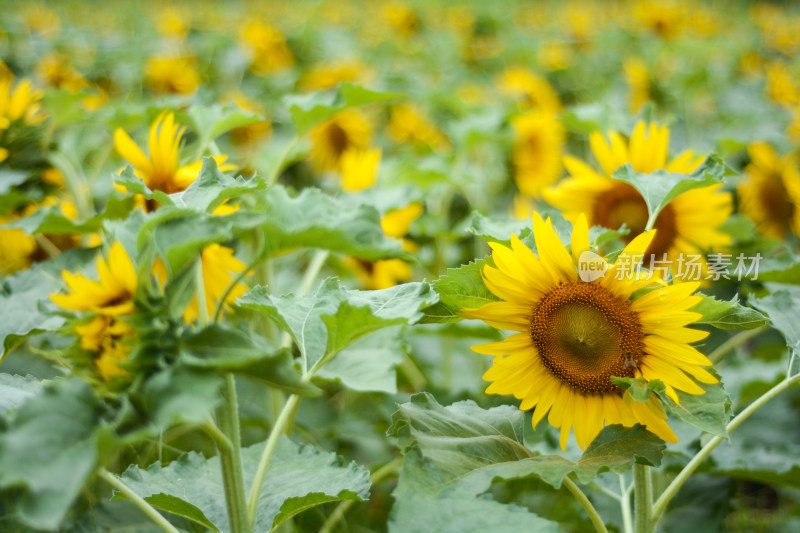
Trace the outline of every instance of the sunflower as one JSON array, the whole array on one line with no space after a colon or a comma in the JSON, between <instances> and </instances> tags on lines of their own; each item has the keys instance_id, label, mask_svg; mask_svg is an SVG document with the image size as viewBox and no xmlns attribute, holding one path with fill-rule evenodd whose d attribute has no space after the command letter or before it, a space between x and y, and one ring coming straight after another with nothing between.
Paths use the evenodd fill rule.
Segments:
<instances>
[{"instance_id":1,"label":"sunflower","mask_svg":"<svg viewBox=\"0 0 800 533\"><path fill-rule=\"evenodd\" d=\"M23 269L30 267L32 260L32 256L37 248L37 244L34 238L20 229L6 229L0 228L0 276L6 276ZM0 226L12 221L14 219L0 216Z\"/></svg>"},{"instance_id":2,"label":"sunflower","mask_svg":"<svg viewBox=\"0 0 800 533\"><path fill-rule=\"evenodd\" d=\"M357 60L353 61L342 61L334 63L328 63L311 68L305 71L298 82L299 88L305 91L322 91L334 88L339 84L345 82L355 83L364 79L367 70L364 64Z\"/></svg>"},{"instance_id":3,"label":"sunflower","mask_svg":"<svg viewBox=\"0 0 800 533\"><path fill-rule=\"evenodd\" d=\"M451 144L448 139L430 119L417 107L408 103L400 103L392 106L391 111L391 117L387 128L389 136L397 142L426 145L437 151L447 150Z\"/></svg>"},{"instance_id":4,"label":"sunflower","mask_svg":"<svg viewBox=\"0 0 800 533\"><path fill-rule=\"evenodd\" d=\"M244 46L250 53L252 57L252 63L251 70L258 75L265 75L294 64L294 57L291 50L287 44L284 35L277 29L268 24L257 21L251 21L246 24L241 33L241 39Z\"/></svg>"},{"instance_id":5,"label":"sunflower","mask_svg":"<svg viewBox=\"0 0 800 533\"><path fill-rule=\"evenodd\" d=\"M668 127L638 122L628 142L617 132L609 132L610 145L598 131L589 136L591 148L602 169L600 173L574 157L565 156L564 163L571 176L556 186L543 191L543 196L549 203L562 210L566 218L574 222L581 213L586 213L589 224L616 229L624 223L631 232L625 238L628 243L644 231L648 218L648 208L641 194L631 185L611 178L611 174L624 164L630 164L636 172L649 173L661 169L675 173L690 173L700 165L704 157L694 155L689 149L667 163L669 136ZM697 256L704 250L717 250L730 244L732 238L718 229L732 212L732 199L730 193L720 191L722 183L706 187L693 189L678 195L658 215L654 227L659 230L645 254L645 266L651 266L652 259L680 265L682 254ZM705 273L707 266L700 257L701 270ZM678 280L681 273L673 269L672 275Z\"/></svg>"},{"instance_id":6,"label":"sunflower","mask_svg":"<svg viewBox=\"0 0 800 533\"><path fill-rule=\"evenodd\" d=\"M114 378L127 375L127 372L118 364L128 357L132 349L131 340L135 338L135 331L125 321L113 316L103 315L96 315L90 322L75 327L75 332L80 338L80 344L81 348L96 354L94 362L100 374L105 381L110 381Z\"/></svg>"},{"instance_id":7,"label":"sunflower","mask_svg":"<svg viewBox=\"0 0 800 533\"><path fill-rule=\"evenodd\" d=\"M546 79L522 67L509 67L501 73L495 83L502 93L520 99L520 104L523 109L536 109L555 114L560 113L563 108L558 94Z\"/></svg>"},{"instance_id":8,"label":"sunflower","mask_svg":"<svg viewBox=\"0 0 800 533\"><path fill-rule=\"evenodd\" d=\"M651 99L652 83L648 67L645 62L638 58L634 58L626 61L623 66L626 81L629 86L629 105L631 113L638 113L641 108Z\"/></svg>"},{"instance_id":9,"label":"sunflower","mask_svg":"<svg viewBox=\"0 0 800 533\"><path fill-rule=\"evenodd\" d=\"M363 150L367 148L372 134L371 125L364 115L358 111L351 109L340 112L317 126L311 131L312 147L310 155L311 161L315 168L320 171L331 170L340 172L342 156L349 149Z\"/></svg>"},{"instance_id":10,"label":"sunflower","mask_svg":"<svg viewBox=\"0 0 800 533\"><path fill-rule=\"evenodd\" d=\"M513 119L512 124L515 136L512 148L511 159L514 170L514 180L521 193L526 196L535 197L539 196L543 188L553 184L561 176L562 166L561 159L565 138L564 128L554 114L542 111L535 111L518 116Z\"/></svg>"},{"instance_id":11,"label":"sunflower","mask_svg":"<svg viewBox=\"0 0 800 533\"><path fill-rule=\"evenodd\" d=\"M759 142L749 145L748 152L751 162L745 169L746 178L737 186L740 210L755 222L758 232L772 238L783 239L789 231L800 237L800 211L796 208L800 200L800 170L797 157L792 154L781 156L767 143Z\"/></svg>"},{"instance_id":12,"label":"sunflower","mask_svg":"<svg viewBox=\"0 0 800 533\"><path fill-rule=\"evenodd\" d=\"M107 262L103 257L98 257L96 265L99 281L93 281L80 274L75 274L66 270L62 270L62 276L71 293L67 294L51 294L51 300L65 310L91 312L112 316L118 316L130 314L135 310L134 301L138 284L138 277L134 266L124 247L117 241L110 246Z\"/></svg>"},{"instance_id":13,"label":"sunflower","mask_svg":"<svg viewBox=\"0 0 800 533\"><path fill-rule=\"evenodd\" d=\"M0 130L4 129L17 120L22 120L25 124L32 125L42 122L45 117L41 110L41 100L45 94L40 90L35 89L30 80L23 79L16 83L12 91L13 78L0 79Z\"/></svg>"},{"instance_id":14,"label":"sunflower","mask_svg":"<svg viewBox=\"0 0 800 533\"><path fill-rule=\"evenodd\" d=\"M70 58L57 52L50 52L40 59L36 66L36 74L50 86L65 89L72 93L78 92L88 86L88 82L78 70L74 67Z\"/></svg>"},{"instance_id":15,"label":"sunflower","mask_svg":"<svg viewBox=\"0 0 800 533\"><path fill-rule=\"evenodd\" d=\"M194 58L175 56L159 55L150 58L145 67L145 80L150 88L157 93L174 94L193 94L201 83L200 76L195 66Z\"/></svg>"},{"instance_id":16,"label":"sunflower","mask_svg":"<svg viewBox=\"0 0 800 533\"><path fill-rule=\"evenodd\" d=\"M676 391L697 395L705 392L691 377L703 383L714 383L718 380L702 367L712 364L706 357L689 344L703 339L708 333L686 327L701 316L686 310L699 303L700 297L691 295L700 284L690 282L657 288L638 298L631 297L638 290L654 283L619 262L609 266L604 276L589 282L582 281L575 267L581 254L590 250L587 217L578 215L573 229L570 254L557 236L549 219L545 221L534 212L533 228L538 257L515 236L511 235L511 248L491 242L495 267L486 265L481 271L486 285L500 300L478 308L461 310L461 317L482 320L494 328L519 332L501 341L474 346L475 352L494 356L493 364L483 377L492 383L485 392L495 394L512 394L522 401L520 409L535 409L532 421L534 429L549 411L548 422L560 430L560 446L565 450L570 431L574 430L576 440L581 449L586 449L606 424L642 425L668 443L678 440L667 424L663 406L654 394L646 402L636 401L612 381L611 377L643 377L646 381L661 380L670 399L680 402ZM656 232L651 230L633 239L619 257L635 258L648 248Z\"/></svg>"},{"instance_id":17,"label":"sunflower","mask_svg":"<svg viewBox=\"0 0 800 533\"><path fill-rule=\"evenodd\" d=\"M202 167L202 160L187 165L179 166L179 151L181 139L186 128L176 124L172 113L163 112L151 126L149 132L149 156L144 153L125 131L119 128L114 132L114 146L119 154L134 167L134 173L152 190L159 190L169 194L185 190L190 184L196 180ZM225 165L226 156L214 156L222 171L233 169L234 165Z\"/></svg>"},{"instance_id":18,"label":"sunflower","mask_svg":"<svg viewBox=\"0 0 800 533\"><path fill-rule=\"evenodd\" d=\"M367 150L349 149L344 152L341 157L341 163L342 185L343 190L353 192L363 190L372 186L376 180L381 158L381 148Z\"/></svg>"}]
</instances>

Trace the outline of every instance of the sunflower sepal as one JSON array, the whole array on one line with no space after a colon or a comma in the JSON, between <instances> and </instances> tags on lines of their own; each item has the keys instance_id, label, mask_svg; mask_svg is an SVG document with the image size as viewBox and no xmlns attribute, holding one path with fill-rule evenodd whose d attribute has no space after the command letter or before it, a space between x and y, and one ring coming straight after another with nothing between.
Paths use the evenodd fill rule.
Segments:
<instances>
[{"instance_id":1,"label":"sunflower sepal","mask_svg":"<svg viewBox=\"0 0 800 533\"><path fill-rule=\"evenodd\" d=\"M645 202L648 210L650 221L655 221L661 211L672 200L681 194L693 189L708 187L721 183L723 178L737 174L726 166L718 156L710 154L699 167L692 172L687 174L667 171L663 169L656 170L650 173L636 172L631 164L626 163L611 174L612 178L629 184L638 190Z\"/></svg>"}]
</instances>

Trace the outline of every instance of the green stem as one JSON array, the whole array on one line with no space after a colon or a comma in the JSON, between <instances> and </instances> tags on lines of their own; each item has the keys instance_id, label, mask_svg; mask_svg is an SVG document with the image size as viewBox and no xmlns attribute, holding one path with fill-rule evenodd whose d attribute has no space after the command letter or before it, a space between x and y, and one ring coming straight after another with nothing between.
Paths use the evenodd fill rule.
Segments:
<instances>
[{"instance_id":1,"label":"green stem","mask_svg":"<svg viewBox=\"0 0 800 533\"><path fill-rule=\"evenodd\" d=\"M658 521L669 503L681 487L699 466L708 456L725 438L716 436L707 442L701 449L679 473L664 491L653 506L652 516L654 523ZM800 373L783 380L757 399L732 419L726 428L728 435L756 411L773 398L800 380Z\"/></svg>"},{"instance_id":2,"label":"green stem","mask_svg":"<svg viewBox=\"0 0 800 533\"><path fill-rule=\"evenodd\" d=\"M570 478L566 477L563 480L563 484L575 497L586 511L595 528L598 533L609 533L602 519L590 501L577 485Z\"/></svg>"},{"instance_id":3,"label":"green stem","mask_svg":"<svg viewBox=\"0 0 800 533\"><path fill-rule=\"evenodd\" d=\"M247 501L247 510L249 519L251 523L255 522L258 500L270 461L278 442L279 438L283 433L289 421L290 415L296 405L300 399L299 395L293 394L289 396L271 430L257 468L250 490Z\"/></svg>"},{"instance_id":4,"label":"green stem","mask_svg":"<svg viewBox=\"0 0 800 533\"><path fill-rule=\"evenodd\" d=\"M626 487L624 476L620 474L619 477L621 494L620 505L624 528L625 533L633 533L633 522L631 513L630 502L631 487Z\"/></svg>"},{"instance_id":5,"label":"green stem","mask_svg":"<svg viewBox=\"0 0 800 533\"><path fill-rule=\"evenodd\" d=\"M770 328L767 326L761 326L753 329L742 331L731 337L711 352L708 356L712 363L716 363L724 357L729 352Z\"/></svg>"},{"instance_id":6,"label":"green stem","mask_svg":"<svg viewBox=\"0 0 800 533\"><path fill-rule=\"evenodd\" d=\"M634 466L634 529L635 533L652 533L654 530L654 523L651 516L652 508L652 484L650 467L646 465L635 463Z\"/></svg>"},{"instance_id":7,"label":"green stem","mask_svg":"<svg viewBox=\"0 0 800 533\"><path fill-rule=\"evenodd\" d=\"M100 469L98 473L100 477L121 493L136 506L166 533L179 533L179 530L173 526L170 522L146 501L125 484L115 475L104 469Z\"/></svg>"},{"instance_id":8,"label":"green stem","mask_svg":"<svg viewBox=\"0 0 800 533\"><path fill-rule=\"evenodd\" d=\"M217 447L219 451L232 452L233 450L233 444L229 438L211 421L209 421L200 425L201 429L212 439Z\"/></svg>"},{"instance_id":9,"label":"green stem","mask_svg":"<svg viewBox=\"0 0 800 533\"><path fill-rule=\"evenodd\" d=\"M230 527L232 533L248 533L252 531L251 523L248 519L246 504L246 494L244 486L244 477L241 454L240 423L235 381L233 374L227 373L222 391L223 404L217 409L217 421L219 425L219 431L226 437L228 446L223 439L217 442L221 466L226 506ZM198 304L198 319L201 327L205 327L209 321L202 265L202 260L198 260L196 267L195 286L195 292ZM211 429L211 435L218 437Z\"/></svg>"},{"instance_id":10,"label":"green stem","mask_svg":"<svg viewBox=\"0 0 800 533\"><path fill-rule=\"evenodd\" d=\"M350 507L356 503L356 500L348 500L340 503L328 517L318 533L330 533L332 529L339 521L343 519L344 515ZM374 472L370 477L370 483L375 484L392 475L402 466L402 458L399 457L386 464Z\"/></svg>"},{"instance_id":11,"label":"green stem","mask_svg":"<svg viewBox=\"0 0 800 533\"><path fill-rule=\"evenodd\" d=\"M272 187L277 181L279 177L284 165L286 161L289 157L300 139L299 137L295 137L291 143L288 146L276 164L270 177L268 181L268 187Z\"/></svg>"}]
</instances>

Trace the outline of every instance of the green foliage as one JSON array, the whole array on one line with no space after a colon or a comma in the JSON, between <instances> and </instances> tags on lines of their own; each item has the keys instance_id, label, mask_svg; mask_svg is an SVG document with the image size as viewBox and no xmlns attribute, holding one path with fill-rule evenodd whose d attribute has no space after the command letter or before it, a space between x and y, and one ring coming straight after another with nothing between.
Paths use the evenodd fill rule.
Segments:
<instances>
[{"instance_id":1,"label":"green foliage","mask_svg":"<svg viewBox=\"0 0 800 533\"><path fill-rule=\"evenodd\" d=\"M786 344L793 350L797 351L800 346L800 325L797 319L797 312L800 307L800 288L789 285L776 287L775 291L765 297L751 300L752 305L768 315L773 326L780 331L786 340Z\"/></svg>"},{"instance_id":2,"label":"green foliage","mask_svg":"<svg viewBox=\"0 0 800 533\"><path fill-rule=\"evenodd\" d=\"M306 368L322 364L353 342L370 333L386 326L417 323L422 317L421 309L433 304L438 299L428 283L410 283L376 291L356 291L343 288L338 279L330 278L322 282L313 296L301 297L290 295L277 297L270 295L266 287L255 287L238 299L239 306L259 312L270 318L282 329L290 334L300 350Z\"/></svg>"},{"instance_id":3,"label":"green foliage","mask_svg":"<svg viewBox=\"0 0 800 533\"><path fill-rule=\"evenodd\" d=\"M87 383L77 379L63 379L55 382L44 388L42 392L25 401L11 420L8 429L0 435L0 487L21 489L16 505L16 515L24 524L37 529L56 529L94 469L98 455L98 441L104 428L99 426L101 410L100 403Z\"/></svg>"},{"instance_id":4,"label":"green foliage","mask_svg":"<svg viewBox=\"0 0 800 533\"><path fill-rule=\"evenodd\" d=\"M200 139L199 144L205 148L211 141L233 129L254 124L265 119L257 114L240 109L235 104L227 104L215 104L208 106L194 105L188 110L187 115L191 122L194 131L198 133Z\"/></svg>"},{"instance_id":5,"label":"green foliage","mask_svg":"<svg viewBox=\"0 0 800 533\"><path fill-rule=\"evenodd\" d=\"M739 304L739 296L734 296L730 301L718 300L712 296L698 294L703 296L703 300L689 310L704 315L696 323L711 325L719 329L732 330L745 330L768 325L767 318L756 310Z\"/></svg>"},{"instance_id":6,"label":"green foliage","mask_svg":"<svg viewBox=\"0 0 800 533\"><path fill-rule=\"evenodd\" d=\"M335 454L320 451L310 446L298 445L282 436L266 474L266 483L258 501L258 510L254 527L255 531L268 531L304 510L323 503L347 500L363 500L369 498L369 471L353 463L347 464ZM194 451L163 467L155 463L146 469L131 466L123 476L123 481L153 506L164 511L179 515L198 523L225 533L229 532L220 467L218 456L207 459ZM246 486L250 484L263 447L258 444L242 450L242 455Z\"/></svg>"},{"instance_id":7,"label":"green foliage","mask_svg":"<svg viewBox=\"0 0 800 533\"><path fill-rule=\"evenodd\" d=\"M485 287L481 273L483 266L490 263L491 259L487 257L456 268L449 268L446 274L435 281L433 285L436 292L439 296L439 301L434 305L424 309L424 317L421 323L442 323L455 322L461 320L458 312L464 308L476 308L499 299Z\"/></svg>"}]
</instances>

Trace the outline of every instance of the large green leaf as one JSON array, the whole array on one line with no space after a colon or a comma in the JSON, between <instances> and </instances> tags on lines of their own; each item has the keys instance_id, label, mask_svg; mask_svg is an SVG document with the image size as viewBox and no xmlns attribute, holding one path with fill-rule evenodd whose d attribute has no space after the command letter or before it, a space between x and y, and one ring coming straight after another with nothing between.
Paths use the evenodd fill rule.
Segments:
<instances>
[{"instance_id":1,"label":"large green leaf","mask_svg":"<svg viewBox=\"0 0 800 533\"><path fill-rule=\"evenodd\" d=\"M435 304L424 309L424 317L421 323L438 323L455 322L462 319L457 313L464 308L476 308L499 299L485 286L481 273L482 269L486 264L492 264L491 259L487 257L456 268L449 268L446 274L433 283L434 288L439 297L439 301Z\"/></svg>"},{"instance_id":2,"label":"large green leaf","mask_svg":"<svg viewBox=\"0 0 800 533\"><path fill-rule=\"evenodd\" d=\"M378 391L393 394L397 393L397 379L395 367L403 361L403 348L395 336L394 328L386 328L355 343L351 346L343 350L333 359L317 372L315 377L332 380L337 380L350 389L360 391Z\"/></svg>"},{"instance_id":3,"label":"large green leaf","mask_svg":"<svg viewBox=\"0 0 800 533\"><path fill-rule=\"evenodd\" d=\"M222 371L228 371L261 381L272 387L276 387L291 393L307 395L317 393L318 389L307 381L303 380L295 368L289 349L277 349L268 345L264 339L254 339L252 334L221 323L215 323L201 330L188 333L181 341L183 362L192 367Z\"/></svg>"},{"instance_id":4,"label":"large green leaf","mask_svg":"<svg viewBox=\"0 0 800 533\"><path fill-rule=\"evenodd\" d=\"M721 329L734 330L745 330L767 325L769 321L763 314L752 308L741 305L738 296L734 296L730 301L718 300L711 296L697 294L704 299L689 310L693 312L702 313L702 317L696 323L708 324Z\"/></svg>"},{"instance_id":5,"label":"large green leaf","mask_svg":"<svg viewBox=\"0 0 800 533\"><path fill-rule=\"evenodd\" d=\"M218 374L202 369L189 368L184 366L173 366L151 377L144 386L141 400L142 404L141 408L148 413L152 423L160 429L165 430L178 423L201 423L207 420L221 400L219 390L222 384L222 378Z\"/></svg>"},{"instance_id":6,"label":"large green leaf","mask_svg":"<svg viewBox=\"0 0 800 533\"><path fill-rule=\"evenodd\" d=\"M800 321L798 321L798 311L800 311L800 287L790 286L791 285L781 286L775 285L772 294L765 297L751 300L752 305L768 315L772 325L782 333L789 347L796 351L800 348Z\"/></svg>"},{"instance_id":7,"label":"large green leaf","mask_svg":"<svg viewBox=\"0 0 800 533\"><path fill-rule=\"evenodd\" d=\"M519 506L512 504L503 504L487 498L477 498L467 495L441 495L434 498L406 493L397 496L393 507L389 529L389 533L418 533L423 531L427 533L483 533L489 531L496 533L518 533L524 531L543 533L556 533L562 531L557 523L540 517Z\"/></svg>"},{"instance_id":8,"label":"large green leaf","mask_svg":"<svg viewBox=\"0 0 800 533\"><path fill-rule=\"evenodd\" d=\"M20 338L37 333L56 329L64 323L64 318L47 312L56 308L49 300L49 294L59 292L62 287L61 271L65 269L73 272L82 270L89 261L95 257L96 249L77 249L62 253L56 258L33 265L29 270L19 272L0 282L0 349L0 358Z\"/></svg>"},{"instance_id":9,"label":"large green leaf","mask_svg":"<svg viewBox=\"0 0 800 533\"><path fill-rule=\"evenodd\" d=\"M134 200L133 196L123 197L112 195L108 200L102 212L83 221L76 221L64 215L62 208L58 205L40 208L28 216L4 225L3 227L23 229L27 234L82 234L98 232L106 220L117 220L125 218L134 206Z\"/></svg>"},{"instance_id":10,"label":"large green leaf","mask_svg":"<svg viewBox=\"0 0 800 533\"><path fill-rule=\"evenodd\" d=\"M480 494L488 489L495 480L508 480L535 476L556 488L560 487L565 476L573 474L582 482L589 482L599 473L606 471L622 472L630 469L634 462L658 466L665 446L662 441L639 425L632 428L613 426L605 427L576 463L557 455L538 455L522 443L524 416L518 409L508 406L484 410L471 401L458 402L448 407L441 406L429 393L413 395L410 402L400 405L389 432L398 437L405 459L397 492L401 494L410 491Z\"/></svg>"},{"instance_id":11,"label":"large green leaf","mask_svg":"<svg viewBox=\"0 0 800 533\"><path fill-rule=\"evenodd\" d=\"M655 219L663 208L673 199L679 195L692 189L710 186L720 182L724 177L734 174L717 156L712 154L694 171L689 174L674 173L663 170L657 170L648 174L636 172L629 163L613 172L612 177L630 184L640 192L646 203L651 221Z\"/></svg>"},{"instance_id":12,"label":"large green leaf","mask_svg":"<svg viewBox=\"0 0 800 533\"><path fill-rule=\"evenodd\" d=\"M270 255L277 255L283 251L304 247L322 248L370 260L393 257L406 256L398 241L386 237L380 224L380 216L375 207L360 205L353 199L333 199L317 189L309 188L293 198L283 186L273 186L267 192L264 210L264 230L268 238L267 246Z\"/></svg>"},{"instance_id":13,"label":"large green leaf","mask_svg":"<svg viewBox=\"0 0 800 533\"><path fill-rule=\"evenodd\" d=\"M231 103L215 104L209 106L194 104L186 113L192 124L194 130L200 136L200 146L205 147L211 141L223 134L233 129L257 123L264 120L264 117L252 112L246 111Z\"/></svg>"},{"instance_id":14,"label":"large green leaf","mask_svg":"<svg viewBox=\"0 0 800 533\"><path fill-rule=\"evenodd\" d=\"M403 97L403 94L377 92L347 83L343 83L338 88L335 94L315 93L307 95L294 95L286 98L285 102L289 110L299 136L303 135L319 124L345 109L373 103L382 102Z\"/></svg>"},{"instance_id":15,"label":"large green leaf","mask_svg":"<svg viewBox=\"0 0 800 533\"><path fill-rule=\"evenodd\" d=\"M100 419L100 406L89 385L77 379L59 380L44 388L41 394L27 400L19 409L5 432L0 435L0 487L20 489L15 513L22 522L34 528L47 529L57 528L94 468L97 458L98 426Z\"/></svg>"},{"instance_id":16,"label":"large green leaf","mask_svg":"<svg viewBox=\"0 0 800 533\"><path fill-rule=\"evenodd\" d=\"M311 296L297 297L293 295L279 296L270 295L266 287L254 287L237 300L239 306L257 311L274 320L277 325L291 334L308 366L312 366L322 359L331 357L356 340L383 327L402 324L414 324L422 318L421 309L434 303L438 299L428 283L410 283L375 291L360 291L343 288L337 278L328 278L320 284L315 294Z\"/></svg>"},{"instance_id":17,"label":"large green leaf","mask_svg":"<svg viewBox=\"0 0 800 533\"><path fill-rule=\"evenodd\" d=\"M309 446L295 444L286 437L280 438L266 474L266 481L259 497L254 530L266 532L306 509L326 502L367 499L369 494L369 471L353 463L347 464L335 454L321 451ZM211 523L220 531L229 532L219 457L207 459L197 452L189 452L165 467L154 464L144 470L132 465L123 475L124 482L152 505L162 510L180 515L199 523ZM250 486L264 445L257 444L242 450L245 485Z\"/></svg>"},{"instance_id":18,"label":"large green leaf","mask_svg":"<svg viewBox=\"0 0 800 533\"><path fill-rule=\"evenodd\" d=\"M532 235L532 230L530 221L517 220L508 218L492 217L488 217L479 213L473 213L471 222L468 231L474 235L488 242L498 242L510 247L510 235L513 234L523 240L528 240Z\"/></svg>"},{"instance_id":19,"label":"large green leaf","mask_svg":"<svg viewBox=\"0 0 800 533\"><path fill-rule=\"evenodd\" d=\"M259 175L249 179L241 177L232 177L220 171L215 160L211 158L204 158L202 168L197 179L189 185L186 190L169 195L175 206L190 208L202 212L210 212L230 198L234 198L254 191L266 189L266 183Z\"/></svg>"},{"instance_id":20,"label":"large green leaf","mask_svg":"<svg viewBox=\"0 0 800 533\"><path fill-rule=\"evenodd\" d=\"M35 396L41 391L42 383L30 375L25 376L2 373L0 376L0 415L4 415L9 411L17 409L27 400Z\"/></svg>"}]
</instances>

